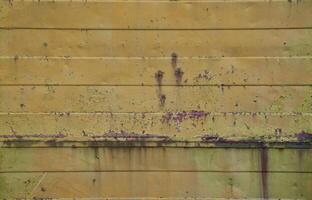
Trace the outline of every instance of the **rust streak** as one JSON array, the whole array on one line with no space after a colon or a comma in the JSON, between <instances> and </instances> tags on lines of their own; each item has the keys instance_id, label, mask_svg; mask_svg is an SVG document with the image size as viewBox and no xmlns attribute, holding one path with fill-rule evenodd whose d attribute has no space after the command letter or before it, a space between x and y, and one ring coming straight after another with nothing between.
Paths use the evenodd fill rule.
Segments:
<instances>
[{"instance_id":1,"label":"rust streak","mask_svg":"<svg viewBox=\"0 0 312 200\"><path fill-rule=\"evenodd\" d=\"M268 153L268 149L266 147L262 147L260 151L260 155L261 173L261 178L262 194L261 194L263 199L267 199L269 198L268 185Z\"/></svg>"}]
</instances>

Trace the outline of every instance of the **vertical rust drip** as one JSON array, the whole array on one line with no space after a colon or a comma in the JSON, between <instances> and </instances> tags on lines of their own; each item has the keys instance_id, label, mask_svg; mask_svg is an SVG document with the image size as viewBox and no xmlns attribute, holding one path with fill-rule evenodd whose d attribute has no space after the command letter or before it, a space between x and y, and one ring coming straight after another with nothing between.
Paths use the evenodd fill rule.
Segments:
<instances>
[{"instance_id":1,"label":"vertical rust drip","mask_svg":"<svg viewBox=\"0 0 312 200\"><path fill-rule=\"evenodd\" d=\"M268 189L268 156L268 149L266 147L262 147L260 151L260 155L261 173L261 183L262 188L261 193L262 199L267 199L269 198Z\"/></svg>"},{"instance_id":2,"label":"vertical rust drip","mask_svg":"<svg viewBox=\"0 0 312 200\"><path fill-rule=\"evenodd\" d=\"M157 93L159 99L160 105L160 106L164 106L166 99L166 94L165 96L162 92L162 82L164 74L164 72L160 70L158 70L155 74L155 79L157 83L158 87L158 93L157 91L158 95Z\"/></svg>"},{"instance_id":3,"label":"vertical rust drip","mask_svg":"<svg viewBox=\"0 0 312 200\"><path fill-rule=\"evenodd\" d=\"M164 106L166 100L166 96L163 94L162 93L159 97L161 107L162 106Z\"/></svg>"},{"instance_id":4,"label":"vertical rust drip","mask_svg":"<svg viewBox=\"0 0 312 200\"><path fill-rule=\"evenodd\" d=\"M174 69L178 66L177 65L178 55L176 53L172 53L171 56L171 64Z\"/></svg>"},{"instance_id":5,"label":"vertical rust drip","mask_svg":"<svg viewBox=\"0 0 312 200\"><path fill-rule=\"evenodd\" d=\"M181 68L177 68L178 56L176 53L172 53L171 56L171 65L173 69L174 75L176 79L176 83L179 85L181 84L182 78L184 73Z\"/></svg>"},{"instance_id":6,"label":"vertical rust drip","mask_svg":"<svg viewBox=\"0 0 312 200\"><path fill-rule=\"evenodd\" d=\"M175 72L176 81L178 85L181 84L182 78L184 73L181 68L176 68L174 74Z\"/></svg>"},{"instance_id":7,"label":"vertical rust drip","mask_svg":"<svg viewBox=\"0 0 312 200\"><path fill-rule=\"evenodd\" d=\"M159 87L160 86L162 85L162 81L164 74L164 72L160 70L155 73L155 78Z\"/></svg>"}]
</instances>

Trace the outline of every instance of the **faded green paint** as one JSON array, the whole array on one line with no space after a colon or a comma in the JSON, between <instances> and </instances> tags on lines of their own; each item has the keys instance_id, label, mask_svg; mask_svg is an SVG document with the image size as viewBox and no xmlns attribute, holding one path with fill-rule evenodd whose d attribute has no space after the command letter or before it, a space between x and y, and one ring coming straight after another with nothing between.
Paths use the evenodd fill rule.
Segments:
<instances>
[{"instance_id":1,"label":"faded green paint","mask_svg":"<svg viewBox=\"0 0 312 200\"><path fill-rule=\"evenodd\" d=\"M296 110L299 112L312 112L312 86L308 86L307 89L307 91L305 97L304 97L302 105Z\"/></svg>"},{"instance_id":2,"label":"faded green paint","mask_svg":"<svg viewBox=\"0 0 312 200\"><path fill-rule=\"evenodd\" d=\"M309 199L312 193L310 189L311 185L312 162L311 149L306 149L242 148L143 148L125 147L113 148L109 147L85 148L28 148L14 148L1 148L2 162L0 172L0 178L5 181L5 186L0 194L0 198L31 198L35 197L42 198L55 198L73 196L80 198L101 197L106 198L113 197L132 198L161 197L166 198L175 197L200 198L198 197L213 198L266 198L294 199L298 198ZM21 164L16 164L17 159Z\"/></svg>"}]
</instances>

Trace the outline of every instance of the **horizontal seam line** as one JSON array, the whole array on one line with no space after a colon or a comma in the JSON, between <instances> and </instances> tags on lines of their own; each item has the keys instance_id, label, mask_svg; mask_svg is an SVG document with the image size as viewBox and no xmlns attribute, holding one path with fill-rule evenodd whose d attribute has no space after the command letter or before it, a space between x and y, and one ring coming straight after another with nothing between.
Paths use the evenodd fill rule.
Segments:
<instances>
[{"instance_id":1,"label":"horizontal seam line","mask_svg":"<svg viewBox=\"0 0 312 200\"><path fill-rule=\"evenodd\" d=\"M179 111L157 112L106 112L69 112L19 112L6 112L0 111L0 115L51 115L61 115L65 114L74 115L87 114L98 115L109 114L107 115L116 114L157 114L161 115L165 114L169 112L174 112L172 113L179 112ZM312 112L207 112L207 117L210 115L218 115L223 116L224 114L231 115L252 115L250 116L259 115L270 115L274 116L291 115L298 116L305 115L312 116ZM180 111L180 112L184 112L182 111Z\"/></svg>"},{"instance_id":2,"label":"horizontal seam line","mask_svg":"<svg viewBox=\"0 0 312 200\"><path fill-rule=\"evenodd\" d=\"M145 141L145 145L140 145L136 144L131 146L124 144L130 141L111 141L91 140L75 141L71 140L59 141L55 141L55 145L45 144L50 140L26 140L20 141L0 140L0 149L31 148L42 149L59 147L57 148L95 148L93 147L110 148L112 147L117 148L125 148L123 147L132 148L157 148L161 147L170 148L200 148L223 149L257 149L255 150L264 149L263 144L265 144L265 148L270 149L288 149L293 150L306 149L311 150L312 145L311 143L293 142L265 142L248 144L240 143L226 144L220 143L216 146L211 146L211 144L216 144L216 142L204 143L199 146L197 145L199 141L172 141L175 143L164 143L159 146L159 141ZM11 142L17 144L15 143L23 144L20 146L11 146L10 144ZM114 146L106 143L111 143L111 142L115 143ZM39 143L34 145L33 144L34 142ZM62 143L62 145L58 145L58 143ZM76 146L76 143L81 144ZM29 143L31 145L24 145ZM63 144L64 142L67 144ZM115 145L118 144L118 146Z\"/></svg>"},{"instance_id":3,"label":"horizontal seam line","mask_svg":"<svg viewBox=\"0 0 312 200\"><path fill-rule=\"evenodd\" d=\"M33 0L23 0L26 2L32 2L40 4L40 3L51 2L76 2L88 4L89 3L96 2L105 3L109 3L113 2L113 3L117 2L122 3L132 3L136 2L145 3L155 3L153 2L162 3L174 3L172 4L181 3L211 3L209 2L216 3L226 3L249 2L288 2L285 0L227 0L229 1L223 0L178 0L180 1L172 0L55 0L45 0L42 2L39 1L37 2ZM21 0L17 1L15 0L15 2L22 2ZM5 0L9 3L11 2L9 0Z\"/></svg>"},{"instance_id":4,"label":"horizontal seam line","mask_svg":"<svg viewBox=\"0 0 312 200\"><path fill-rule=\"evenodd\" d=\"M165 56L86 56L88 57L80 56L65 56L67 55L61 56L29 56L21 55L23 56L16 55L13 55L9 56L0 56L0 59L11 59L17 62L18 62L19 59L29 59L50 60L104 60L171 60L172 58L173 57ZM217 60L238 59L312 59L312 56L180 56L176 58L179 60L186 60L190 59L197 60Z\"/></svg>"},{"instance_id":5,"label":"horizontal seam line","mask_svg":"<svg viewBox=\"0 0 312 200\"><path fill-rule=\"evenodd\" d=\"M5 30L51 30L64 31L68 30L73 31L240 31L251 30L249 31L258 30L307 30L312 29L312 27L311 26L303 27L257 27L243 28L245 27L239 28L85 28L63 27L65 28L59 27L5 27L1 26L0 29Z\"/></svg>"},{"instance_id":6,"label":"horizontal seam line","mask_svg":"<svg viewBox=\"0 0 312 200\"><path fill-rule=\"evenodd\" d=\"M0 86L7 87L21 87L26 86L24 87L39 86L49 86L60 87L65 86L63 87L69 86L67 87L74 86L72 87L78 86L76 87L83 86L97 86L118 87L158 87L156 88L163 87L206 87L204 86L213 87L264 87L293 87L291 86L298 87L308 87L312 86L312 82L307 84L160 84L162 85L154 84L0 84Z\"/></svg>"},{"instance_id":7,"label":"horizontal seam line","mask_svg":"<svg viewBox=\"0 0 312 200\"><path fill-rule=\"evenodd\" d=\"M239 171L240 170L236 171L237 170L232 171L212 170L82 170L62 171L54 170L48 171L50 170L44 171L39 170L37 171L0 171L0 173L46 173L78 173L101 172L117 172L115 173L122 172L152 172L150 173L157 172L182 172L187 173L198 172L222 173L300 173L304 174L308 173L312 173L312 171L263 171L259 170L251 171L243 171L245 170Z\"/></svg>"}]
</instances>

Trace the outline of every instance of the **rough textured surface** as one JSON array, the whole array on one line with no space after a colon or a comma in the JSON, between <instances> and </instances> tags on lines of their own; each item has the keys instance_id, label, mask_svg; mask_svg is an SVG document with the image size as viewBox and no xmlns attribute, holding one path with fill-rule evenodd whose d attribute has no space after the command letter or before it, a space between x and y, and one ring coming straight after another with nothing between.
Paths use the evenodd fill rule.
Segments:
<instances>
[{"instance_id":1,"label":"rough textured surface","mask_svg":"<svg viewBox=\"0 0 312 200\"><path fill-rule=\"evenodd\" d=\"M45 28L108 29L200 29L255 28L290 28L294 27L303 28L312 26L311 18L312 18L311 10L312 5L311 1L292 0L288 2L286 1L272 0L269 2L265 0L253 1L233 1L225 2L221 0L211 1L190 0L186 1L182 0L176 1L159 0L153 2L153 0L143 1L138 0L130 1L106 1L104 5L102 0L77 0L73 1L69 0L40 0L40 2L28 0L18 0L10 1L1 1L2 10L1 15L2 20L1 25L5 27Z\"/></svg>"},{"instance_id":2,"label":"rough textured surface","mask_svg":"<svg viewBox=\"0 0 312 200\"><path fill-rule=\"evenodd\" d=\"M142 1L64 0L42 0L38 1L2 0L0 4L0 199L18 199L49 200L53 198L164 199L204 198L209 199L312 199L312 155L312 1L290 0L238 0L225 1L221 0Z\"/></svg>"},{"instance_id":3,"label":"rough textured surface","mask_svg":"<svg viewBox=\"0 0 312 200\"><path fill-rule=\"evenodd\" d=\"M312 29L291 29L239 30L161 30L97 30L59 30L55 29L49 30L22 29L1 30L0 37L6 39L0 41L0 54L4 56L25 56L34 57L39 56L64 57L168 57L175 51L179 57L262 57L279 56L283 57L294 56L308 56L312 55Z\"/></svg>"},{"instance_id":4,"label":"rough textured surface","mask_svg":"<svg viewBox=\"0 0 312 200\"><path fill-rule=\"evenodd\" d=\"M0 148L0 157L2 161L0 177L2 184L0 198L31 198L35 197L48 198L55 198L74 197L78 198L103 197L140 198L154 197L173 198L197 198L201 197L210 198L252 198L309 199L311 195L311 167L312 161L311 156L311 149L269 149L263 148L257 149L223 148L100 148Z\"/></svg>"}]
</instances>

